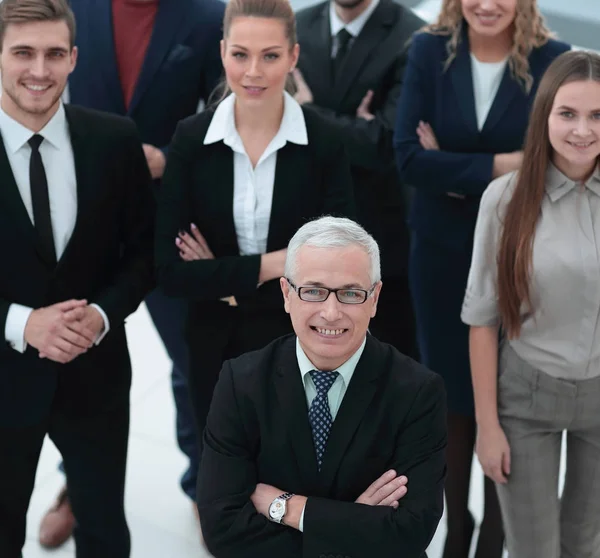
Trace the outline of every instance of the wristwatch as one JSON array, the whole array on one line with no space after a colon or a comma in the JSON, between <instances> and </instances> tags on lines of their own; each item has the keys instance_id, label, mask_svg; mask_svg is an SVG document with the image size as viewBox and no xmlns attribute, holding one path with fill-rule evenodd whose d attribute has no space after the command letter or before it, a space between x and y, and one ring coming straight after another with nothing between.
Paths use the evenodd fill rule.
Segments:
<instances>
[{"instance_id":1,"label":"wristwatch","mask_svg":"<svg viewBox=\"0 0 600 558\"><path fill-rule=\"evenodd\" d=\"M285 516L287 507L287 501L295 495L292 493L285 493L274 499L269 508L269 519L274 522L280 524Z\"/></svg>"}]
</instances>

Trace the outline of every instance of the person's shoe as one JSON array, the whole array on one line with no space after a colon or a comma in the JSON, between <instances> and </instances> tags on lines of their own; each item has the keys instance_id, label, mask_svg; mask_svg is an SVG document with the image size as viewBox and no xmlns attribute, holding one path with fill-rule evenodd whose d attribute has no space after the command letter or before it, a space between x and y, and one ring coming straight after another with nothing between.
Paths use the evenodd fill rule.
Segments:
<instances>
[{"instance_id":1,"label":"person's shoe","mask_svg":"<svg viewBox=\"0 0 600 558\"><path fill-rule=\"evenodd\" d=\"M62 546L72 535L75 523L75 519L71 509L66 486L60 492L54 504L46 513L40 525L39 534L39 541L42 546L46 548L53 549Z\"/></svg>"}]
</instances>

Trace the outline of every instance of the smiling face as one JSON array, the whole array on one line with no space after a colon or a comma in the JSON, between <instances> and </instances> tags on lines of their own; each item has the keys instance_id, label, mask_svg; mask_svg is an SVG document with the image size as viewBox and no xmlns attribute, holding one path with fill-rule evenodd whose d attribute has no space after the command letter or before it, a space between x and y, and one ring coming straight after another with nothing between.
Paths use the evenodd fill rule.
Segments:
<instances>
[{"instance_id":1,"label":"smiling face","mask_svg":"<svg viewBox=\"0 0 600 558\"><path fill-rule=\"evenodd\" d=\"M511 27L516 17L517 0L462 0L462 10L463 16L468 24L470 31L482 36L495 37L511 31Z\"/></svg>"},{"instance_id":2,"label":"smiling face","mask_svg":"<svg viewBox=\"0 0 600 558\"><path fill-rule=\"evenodd\" d=\"M45 21L20 24L9 24L5 31L0 60L0 68L2 80L2 97L1 102L3 110L16 120L32 129L39 128L40 123L45 124L56 111L69 76L75 66L77 54L76 48L71 48L69 29L65 21Z\"/></svg>"},{"instance_id":3,"label":"smiling face","mask_svg":"<svg viewBox=\"0 0 600 558\"><path fill-rule=\"evenodd\" d=\"M600 82L587 80L585 81L576 81L562 85L557 92L548 120L548 129L549 139L553 149L553 162L564 174L573 180L580 181L586 180L594 170L600 155Z\"/></svg>"},{"instance_id":4,"label":"smiling face","mask_svg":"<svg viewBox=\"0 0 600 558\"><path fill-rule=\"evenodd\" d=\"M285 22L275 18L247 17L238 17L233 20L228 35L221 43L221 55L228 85L239 101L257 106L265 105L282 96L289 73L295 68L298 59L299 45L291 45L286 33Z\"/></svg>"},{"instance_id":5,"label":"smiling face","mask_svg":"<svg viewBox=\"0 0 600 558\"><path fill-rule=\"evenodd\" d=\"M376 285L372 295L362 304L344 304L339 302L332 292L325 302L309 302L301 300L296 292L290 286L286 279L282 277L281 282L286 310L290 315L294 329L304 351L313 364L320 370L335 370L352 356L358 349L365 338L370 319L375 316L379 294L382 286L381 281ZM298 250L296 258L295 276L290 278L296 286L322 286L330 288L357 288L368 290L372 287L369 274L371 267L369 255L358 246L350 246L343 248L318 248L310 246L303 246Z\"/></svg>"}]
</instances>

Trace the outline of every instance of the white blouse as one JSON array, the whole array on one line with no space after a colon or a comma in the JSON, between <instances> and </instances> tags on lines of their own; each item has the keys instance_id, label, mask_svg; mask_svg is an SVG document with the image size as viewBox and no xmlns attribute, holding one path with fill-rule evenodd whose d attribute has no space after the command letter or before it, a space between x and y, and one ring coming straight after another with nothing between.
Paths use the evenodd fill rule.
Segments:
<instances>
[{"instance_id":1,"label":"white blouse","mask_svg":"<svg viewBox=\"0 0 600 558\"><path fill-rule=\"evenodd\" d=\"M232 149L234 156L234 184L233 215L240 255L266 254L276 169L277 151L286 145L287 141L300 145L308 145L308 140L304 116L300 105L288 93L284 93L284 112L279 130L267 147L254 168L236 129L234 111L235 95L231 94L218 105L204 140L204 145L222 141Z\"/></svg>"},{"instance_id":2,"label":"white blouse","mask_svg":"<svg viewBox=\"0 0 600 558\"><path fill-rule=\"evenodd\" d=\"M475 104L478 125L478 129L481 131L483 127L498 91L507 63L507 59L500 62L492 63L488 63L480 62L471 52L471 62Z\"/></svg>"}]
</instances>

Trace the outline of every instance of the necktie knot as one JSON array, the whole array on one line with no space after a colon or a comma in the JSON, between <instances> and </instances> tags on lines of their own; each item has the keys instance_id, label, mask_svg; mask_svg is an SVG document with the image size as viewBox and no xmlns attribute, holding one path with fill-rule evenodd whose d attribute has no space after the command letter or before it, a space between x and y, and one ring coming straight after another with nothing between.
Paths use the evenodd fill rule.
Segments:
<instances>
[{"instance_id":1,"label":"necktie knot","mask_svg":"<svg viewBox=\"0 0 600 558\"><path fill-rule=\"evenodd\" d=\"M347 49L348 44L352 38L352 35L348 32L346 28L342 28L337 34L338 50L343 52Z\"/></svg>"},{"instance_id":2,"label":"necktie knot","mask_svg":"<svg viewBox=\"0 0 600 558\"><path fill-rule=\"evenodd\" d=\"M317 393L319 396L326 395L339 375L339 373L335 371L333 372L314 370L309 372L317 390Z\"/></svg>"},{"instance_id":3,"label":"necktie knot","mask_svg":"<svg viewBox=\"0 0 600 558\"><path fill-rule=\"evenodd\" d=\"M43 136L42 136L38 134L34 134L28 141L29 144L32 149L33 150L37 151L44 140Z\"/></svg>"}]
</instances>

